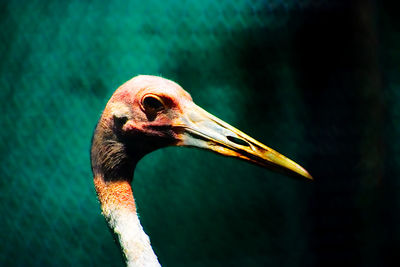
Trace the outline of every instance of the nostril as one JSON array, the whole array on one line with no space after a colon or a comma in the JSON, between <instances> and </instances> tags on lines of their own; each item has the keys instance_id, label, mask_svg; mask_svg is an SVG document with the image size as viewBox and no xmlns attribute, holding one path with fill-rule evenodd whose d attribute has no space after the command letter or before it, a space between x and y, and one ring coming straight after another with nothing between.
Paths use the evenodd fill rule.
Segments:
<instances>
[{"instance_id":1,"label":"nostril","mask_svg":"<svg viewBox=\"0 0 400 267\"><path fill-rule=\"evenodd\" d=\"M249 143L248 144L245 140L235 137L231 136L227 136L227 139L230 141L239 145L246 146L250 146Z\"/></svg>"}]
</instances>

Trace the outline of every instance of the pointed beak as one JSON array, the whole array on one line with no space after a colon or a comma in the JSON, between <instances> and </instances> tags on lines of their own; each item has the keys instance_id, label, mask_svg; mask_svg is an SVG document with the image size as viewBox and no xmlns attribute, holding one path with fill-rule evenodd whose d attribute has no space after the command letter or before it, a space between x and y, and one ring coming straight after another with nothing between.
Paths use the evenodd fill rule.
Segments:
<instances>
[{"instance_id":1,"label":"pointed beak","mask_svg":"<svg viewBox=\"0 0 400 267\"><path fill-rule=\"evenodd\" d=\"M290 176L298 178L306 178L308 181L313 179L309 173L302 167L298 164L272 149L261 143L207 112L193 103L189 103L186 107L183 113L184 115L178 119L175 125L176 132L179 140L177 144L179 146L197 147L215 152L223 155L242 159L272 170L278 171Z\"/></svg>"}]
</instances>

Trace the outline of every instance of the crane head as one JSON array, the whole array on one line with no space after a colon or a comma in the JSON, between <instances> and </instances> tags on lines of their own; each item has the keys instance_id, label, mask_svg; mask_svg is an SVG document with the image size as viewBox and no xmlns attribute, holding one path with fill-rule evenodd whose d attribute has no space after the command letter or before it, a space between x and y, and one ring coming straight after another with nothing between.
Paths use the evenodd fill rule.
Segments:
<instances>
[{"instance_id":1,"label":"crane head","mask_svg":"<svg viewBox=\"0 0 400 267\"><path fill-rule=\"evenodd\" d=\"M158 148L169 146L182 146L202 148L227 156L238 158L298 178L312 179L311 175L298 164L207 112L195 104L189 94L180 86L174 82L160 77L154 76L141 75L133 78L117 89L107 104L95 132L92 148L92 157L98 158L99 153L107 154L103 158L101 164L110 170L127 160L138 160L146 154ZM107 144L103 150L93 149L98 143ZM96 171L96 163L92 168Z\"/></svg>"}]
</instances>

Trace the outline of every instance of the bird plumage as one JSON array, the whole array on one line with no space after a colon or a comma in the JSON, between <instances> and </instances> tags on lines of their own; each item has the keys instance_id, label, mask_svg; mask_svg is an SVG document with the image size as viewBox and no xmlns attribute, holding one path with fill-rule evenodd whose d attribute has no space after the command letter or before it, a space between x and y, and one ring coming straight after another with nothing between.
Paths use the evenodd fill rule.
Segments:
<instances>
[{"instance_id":1,"label":"bird plumage","mask_svg":"<svg viewBox=\"0 0 400 267\"><path fill-rule=\"evenodd\" d=\"M131 184L136 163L145 155L159 148L175 145L203 148L224 155L238 158L294 176L312 179L308 172L294 162L205 111L193 103L191 96L177 84L161 77L141 75L130 80L117 89L108 102L96 127L92 140L91 159L95 188L100 201L103 214L119 240L128 266L159 266L159 262L151 247L149 238L143 230L138 217L132 191Z\"/></svg>"}]
</instances>

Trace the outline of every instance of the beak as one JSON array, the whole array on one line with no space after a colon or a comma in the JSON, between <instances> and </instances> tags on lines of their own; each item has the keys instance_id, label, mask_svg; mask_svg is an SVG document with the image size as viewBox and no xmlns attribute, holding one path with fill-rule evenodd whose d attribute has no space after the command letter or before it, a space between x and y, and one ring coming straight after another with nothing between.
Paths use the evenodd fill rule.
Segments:
<instances>
[{"instance_id":1,"label":"beak","mask_svg":"<svg viewBox=\"0 0 400 267\"><path fill-rule=\"evenodd\" d=\"M193 103L187 104L182 117L179 118L174 127L175 128L179 139L177 145L182 146L195 147L213 151L223 155L242 159L272 170L278 171L290 176L298 178L305 178L308 180L313 180L310 174L301 166L281 154L252 138L235 128L207 112Z\"/></svg>"}]
</instances>

